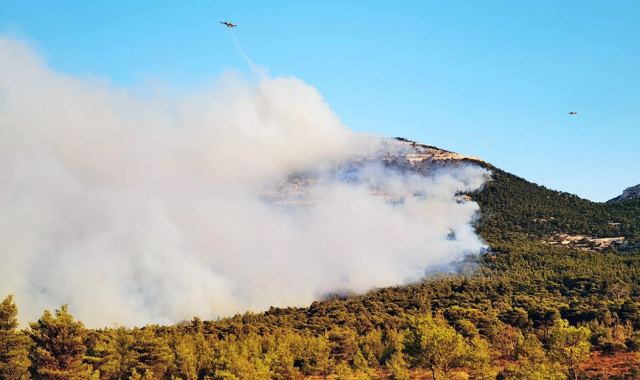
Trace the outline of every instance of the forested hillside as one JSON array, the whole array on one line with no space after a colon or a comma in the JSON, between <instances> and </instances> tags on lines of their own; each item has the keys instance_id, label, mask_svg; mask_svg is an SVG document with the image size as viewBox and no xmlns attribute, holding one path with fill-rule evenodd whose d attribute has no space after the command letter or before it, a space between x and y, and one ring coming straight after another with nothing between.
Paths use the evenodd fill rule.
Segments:
<instances>
[{"instance_id":1,"label":"forested hillside","mask_svg":"<svg viewBox=\"0 0 640 380\"><path fill-rule=\"evenodd\" d=\"M640 237L640 199L636 198L617 202L597 203L582 199L572 194L550 190L542 186L536 185L516 176L486 164L480 163L493 172L493 180L486 184L483 190L472 196L480 204L482 211L482 222L479 230L487 240L503 239L513 232L523 232L532 237L541 237L559 233L570 234L584 234L596 237L608 237L623 236L636 242Z\"/></svg>"},{"instance_id":2,"label":"forested hillside","mask_svg":"<svg viewBox=\"0 0 640 380\"><path fill-rule=\"evenodd\" d=\"M17 330L15 303L10 296L0 305L0 378L5 379L176 379L299 379L304 378L377 379L604 379L640 378L640 321L640 251L635 245L640 237L640 199L601 204L541 187L481 162L476 162L493 171L493 179L480 191L470 196L482 206L477 228L490 247L486 254L457 263L454 273L432 275L417 284L371 291L365 295L333 296L304 308L274 308L260 314L248 313L211 322L195 319L172 326L148 326L141 328L86 329L63 307L53 313L46 312L25 330ZM625 243L597 249L549 243L549 237L557 234L586 235L593 237L626 237Z\"/></svg>"}]
</instances>

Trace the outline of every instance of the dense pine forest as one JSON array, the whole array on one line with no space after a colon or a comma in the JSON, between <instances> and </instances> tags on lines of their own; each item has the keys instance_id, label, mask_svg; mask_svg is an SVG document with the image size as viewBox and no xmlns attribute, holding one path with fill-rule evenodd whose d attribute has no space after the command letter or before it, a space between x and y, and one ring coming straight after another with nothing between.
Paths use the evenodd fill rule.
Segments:
<instances>
[{"instance_id":1,"label":"dense pine forest","mask_svg":"<svg viewBox=\"0 0 640 380\"><path fill-rule=\"evenodd\" d=\"M482 162L475 162L493 171L493 179L480 191L470 195L482 207L477 229L490 248L484 254L456 263L452 273L430 275L418 284L375 290L363 295L332 295L305 308L273 308L261 314L248 313L216 321L190 320L171 326L89 329L71 315L65 305L52 312L46 310L39 319L23 329L18 328L15 300L9 295L0 305L0 379L13 379L351 379L640 379L640 304L640 248L640 199L606 203L595 203L538 186ZM559 234L593 237L625 237L624 241L598 247L587 239L579 244L558 244Z\"/></svg>"}]
</instances>

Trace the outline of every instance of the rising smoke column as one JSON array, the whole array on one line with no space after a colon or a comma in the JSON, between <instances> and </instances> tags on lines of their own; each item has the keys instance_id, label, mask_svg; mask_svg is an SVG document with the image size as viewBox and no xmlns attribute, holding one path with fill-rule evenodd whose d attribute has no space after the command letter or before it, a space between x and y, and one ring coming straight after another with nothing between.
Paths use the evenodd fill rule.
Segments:
<instances>
[{"instance_id":1,"label":"rising smoke column","mask_svg":"<svg viewBox=\"0 0 640 380\"><path fill-rule=\"evenodd\" d=\"M135 96L132 92L95 79L73 77L52 71L26 45L14 40L0 37L0 294L15 293L24 320L33 320L45 309L67 303L74 314L92 326L175 322L195 315L210 319L248 310L263 310L272 305L305 305L328 292L339 290L365 291L374 287L402 284L419 279L426 269L478 252L483 247L470 225L478 210L476 203L455 201L455 193L481 187L487 172L474 166L442 171L428 177L402 173L363 158L380 156L388 147L386 140L357 134L344 126L315 89L294 78L265 77L249 82L232 73L223 75L216 85L195 90L189 96ZM265 199L264 192L286 182L292 173L314 172L310 201L298 207L277 205ZM402 197L402 202L389 202L384 193ZM356 162L360 163L354 171L345 171Z\"/></svg>"}]
</instances>

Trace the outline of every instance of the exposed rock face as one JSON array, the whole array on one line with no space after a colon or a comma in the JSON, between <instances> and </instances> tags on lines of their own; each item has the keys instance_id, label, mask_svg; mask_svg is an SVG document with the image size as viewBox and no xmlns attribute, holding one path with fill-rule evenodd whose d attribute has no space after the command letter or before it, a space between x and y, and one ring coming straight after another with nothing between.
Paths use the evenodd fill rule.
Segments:
<instances>
[{"instance_id":1,"label":"exposed rock face","mask_svg":"<svg viewBox=\"0 0 640 380\"><path fill-rule=\"evenodd\" d=\"M476 157L467 156L435 147L418 143L404 138L396 138L388 141L376 155L355 159L345 163L343 167L336 169L346 181L356 180L349 177L368 164L378 163L385 167L404 172L418 173L426 176L434 173L443 168L455 169L468 164L481 166L485 162ZM292 174L289 178L271 188L265 189L260 194L263 199L271 203L282 206L305 206L315 204L314 187L321 182L320 174L311 171ZM376 188L371 188L372 193L393 204L402 203L407 196L414 196L418 194L409 194L389 193ZM472 200L469 196L458 195L455 200L460 203Z\"/></svg>"},{"instance_id":2,"label":"exposed rock face","mask_svg":"<svg viewBox=\"0 0 640 380\"><path fill-rule=\"evenodd\" d=\"M640 183L639 185L633 186L626 189L625 189L621 195L617 197L610 200L609 202L621 201L629 199L636 198L640 197Z\"/></svg>"}]
</instances>

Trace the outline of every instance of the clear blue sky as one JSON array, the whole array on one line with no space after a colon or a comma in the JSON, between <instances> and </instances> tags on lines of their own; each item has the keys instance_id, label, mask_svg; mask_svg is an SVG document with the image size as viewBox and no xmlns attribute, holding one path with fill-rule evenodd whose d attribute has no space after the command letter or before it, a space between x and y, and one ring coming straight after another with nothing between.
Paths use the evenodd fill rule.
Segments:
<instances>
[{"instance_id":1,"label":"clear blue sky","mask_svg":"<svg viewBox=\"0 0 640 380\"><path fill-rule=\"evenodd\" d=\"M213 79L228 68L248 71L229 34L217 21L228 20L239 24L235 33L252 59L275 75L293 75L318 88L336 113L353 129L412 139L467 154L476 155L500 167L538 183L595 200L605 200L619 194L623 188L640 182L640 1L539 0L535 1L303 1L68 1L0 0L0 33L29 41L55 69L66 73L99 75L125 87L155 79L183 89ZM573 110L580 112L576 118L566 114Z\"/></svg>"}]
</instances>

